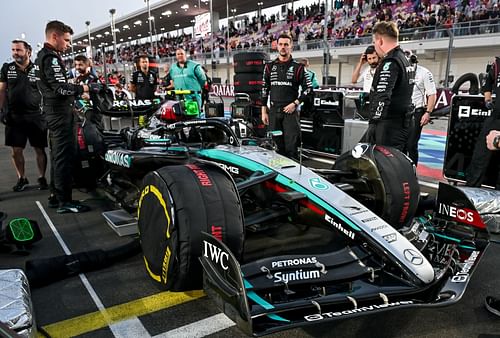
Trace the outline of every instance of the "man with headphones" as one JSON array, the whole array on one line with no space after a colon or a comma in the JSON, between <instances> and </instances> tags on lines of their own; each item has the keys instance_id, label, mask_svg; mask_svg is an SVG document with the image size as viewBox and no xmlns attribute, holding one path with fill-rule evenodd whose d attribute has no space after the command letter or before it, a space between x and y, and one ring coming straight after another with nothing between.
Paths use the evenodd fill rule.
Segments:
<instances>
[{"instance_id":1,"label":"man with headphones","mask_svg":"<svg viewBox=\"0 0 500 338\"><path fill-rule=\"evenodd\" d=\"M426 68L418 64L417 56L408 50L404 52L415 69L415 76L412 97L412 103L414 107L413 120L410 126L407 148L408 146L408 154L416 166L418 163L418 144L423 126L429 123L430 119L430 115L434 108L437 97L436 93L437 93L435 82L432 73Z\"/></svg>"}]
</instances>

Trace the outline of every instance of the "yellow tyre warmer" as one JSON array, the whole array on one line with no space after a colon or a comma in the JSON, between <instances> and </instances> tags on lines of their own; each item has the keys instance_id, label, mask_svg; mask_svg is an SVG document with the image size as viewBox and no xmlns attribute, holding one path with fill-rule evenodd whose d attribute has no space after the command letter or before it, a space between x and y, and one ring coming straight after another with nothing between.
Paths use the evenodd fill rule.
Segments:
<instances>
[{"instance_id":1,"label":"yellow tyre warmer","mask_svg":"<svg viewBox=\"0 0 500 338\"><path fill-rule=\"evenodd\" d=\"M142 249L147 272L163 289L174 291L198 289L202 287L202 269L198 259L202 252L201 231L209 233L223 241L237 257L241 257L243 249L244 233L242 208L237 190L233 182L222 169L214 165L202 163L197 163L180 166L168 166L145 175L142 191L139 202L138 221Z\"/></svg>"},{"instance_id":2,"label":"yellow tyre warmer","mask_svg":"<svg viewBox=\"0 0 500 338\"><path fill-rule=\"evenodd\" d=\"M337 169L357 172L358 176L364 178L373 190L375 201L375 205L370 208L392 226L397 229L410 224L418 207L420 196L420 188L413 164L406 156L396 149L389 147L363 144L359 144L356 148L363 149L363 154L360 156L353 157L351 151L342 154L335 162L334 168Z\"/></svg>"}]
</instances>

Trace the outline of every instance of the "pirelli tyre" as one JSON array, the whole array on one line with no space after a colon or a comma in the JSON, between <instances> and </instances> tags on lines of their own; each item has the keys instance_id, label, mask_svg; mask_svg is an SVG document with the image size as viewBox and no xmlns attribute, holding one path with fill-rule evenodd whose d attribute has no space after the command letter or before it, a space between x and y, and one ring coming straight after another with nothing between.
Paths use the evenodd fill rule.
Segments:
<instances>
[{"instance_id":1,"label":"pirelli tyre","mask_svg":"<svg viewBox=\"0 0 500 338\"><path fill-rule=\"evenodd\" d=\"M235 74L244 73L260 73L262 78L264 66L269 60L269 54L262 52L242 52L234 55L233 58L234 70Z\"/></svg>"},{"instance_id":2,"label":"pirelli tyre","mask_svg":"<svg viewBox=\"0 0 500 338\"><path fill-rule=\"evenodd\" d=\"M366 181L365 187L369 186L372 191L365 191L361 188L359 193L364 196L371 194L372 203L369 202L370 208L392 226L397 229L410 225L417 210L420 198L420 188L413 164L405 155L396 149L389 147L365 144L358 144L352 151L344 153L336 160L334 168L342 170L355 171L358 177Z\"/></svg>"},{"instance_id":3,"label":"pirelli tyre","mask_svg":"<svg viewBox=\"0 0 500 338\"><path fill-rule=\"evenodd\" d=\"M138 207L138 224L145 265L148 274L161 288L173 291L180 291L198 289L202 287L202 269L198 259L202 254L201 232L206 232L223 241L238 258L242 255L244 235L243 215L239 197L235 184L225 171L215 165L203 163L197 163L178 166L167 166L146 175L144 179Z\"/></svg>"},{"instance_id":4,"label":"pirelli tyre","mask_svg":"<svg viewBox=\"0 0 500 338\"><path fill-rule=\"evenodd\" d=\"M263 78L263 73L243 73L241 74L235 74L233 79L234 81L234 93L254 93L262 90Z\"/></svg>"},{"instance_id":5,"label":"pirelli tyre","mask_svg":"<svg viewBox=\"0 0 500 338\"><path fill-rule=\"evenodd\" d=\"M479 94L480 90L480 86L478 76L474 73L465 73L457 79L453 86L451 90L453 94L458 94L460 88L464 83L468 82L470 83L469 88L469 94L474 95L475 95Z\"/></svg>"}]
</instances>

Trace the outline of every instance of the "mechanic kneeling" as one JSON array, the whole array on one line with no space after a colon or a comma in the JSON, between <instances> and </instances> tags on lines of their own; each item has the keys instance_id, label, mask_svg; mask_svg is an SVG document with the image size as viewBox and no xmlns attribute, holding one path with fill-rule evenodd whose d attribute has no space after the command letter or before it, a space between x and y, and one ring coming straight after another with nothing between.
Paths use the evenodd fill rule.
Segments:
<instances>
[{"instance_id":1,"label":"mechanic kneeling","mask_svg":"<svg viewBox=\"0 0 500 338\"><path fill-rule=\"evenodd\" d=\"M298 159L297 150L300 134L300 123L297 108L301 103L308 99L312 92L312 84L303 64L296 62L291 55L291 51L293 48L293 41L290 35L284 33L279 36L277 45L279 52L278 58L265 66L263 78L262 99L263 104L262 109L262 120L264 124L269 125L269 131L281 130L284 136L277 139L278 148L278 152L288 157ZM270 96L270 110L266 105ZM303 89L299 97L299 87Z\"/></svg>"}]
</instances>

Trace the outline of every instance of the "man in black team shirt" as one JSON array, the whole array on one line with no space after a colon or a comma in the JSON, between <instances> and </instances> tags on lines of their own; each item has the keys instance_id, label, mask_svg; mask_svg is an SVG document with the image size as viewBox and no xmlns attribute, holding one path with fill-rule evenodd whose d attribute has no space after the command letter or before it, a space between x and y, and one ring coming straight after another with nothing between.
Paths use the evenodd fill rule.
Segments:
<instances>
[{"instance_id":1,"label":"man in black team shirt","mask_svg":"<svg viewBox=\"0 0 500 338\"><path fill-rule=\"evenodd\" d=\"M73 80L75 84L84 85L82 84L88 85L99 82L99 81L96 75L92 74L91 69L91 63L89 59L84 55L77 55L74 60L76 76ZM103 117L101 113L97 109L92 109L87 113L86 117L96 126L98 130L102 131L104 128L103 121ZM87 93L85 93L76 98L89 102L91 96Z\"/></svg>"},{"instance_id":2,"label":"man in black team shirt","mask_svg":"<svg viewBox=\"0 0 500 338\"><path fill-rule=\"evenodd\" d=\"M278 58L269 63L264 67L262 96L262 100L264 104L261 111L263 124L269 125L269 130L281 130L283 133L283 139L277 139L278 149L279 152L291 158L297 158L297 149L300 133L300 128L297 107L309 97L312 92L312 84L303 64L299 63L292 58L291 52L293 45L291 37L287 34L283 32L278 38L277 44L279 53ZM268 98L270 98L270 109L268 109L267 104ZM303 88L300 96L299 94L299 87Z\"/></svg>"},{"instance_id":3,"label":"man in black team shirt","mask_svg":"<svg viewBox=\"0 0 500 338\"><path fill-rule=\"evenodd\" d=\"M76 145L75 122L73 110L73 105L76 97L89 92L89 86L91 90L93 85L80 85L68 83L68 74L60 54L69 48L72 31L70 27L59 21L51 21L46 26L45 32L46 42L38 54L36 63L39 68L39 76L38 87L42 95L43 110L46 115L49 130L51 153L51 185L53 185L52 193L49 199L49 207L58 207L57 213L77 213L87 211L88 207L72 200L73 163L76 152Z\"/></svg>"},{"instance_id":4,"label":"man in black team shirt","mask_svg":"<svg viewBox=\"0 0 500 338\"><path fill-rule=\"evenodd\" d=\"M0 108L4 109L5 135L5 145L12 147L12 158L18 177L17 183L12 189L17 192L24 190L29 182L25 175L25 162L23 152L28 139L35 151L39 175L38 181L40 190L49 188L45 177L47 158L45 150L47 146L47 131L45 119L40 110L41 97L36 84L36 67L30 60L32 48L27 42L20 40L14 40L11 47L12 51L13 62L4 64L0 73Z\"/></svg>"},{"instance_id":5,"label":"man in black team shirt","mask_svg":"<svg viewBox=\"0 0 500 338\"><path fill-rule=\"evenodd\" d=\"M147 56L143 55L138 57L137 64L137 69L132 75L132 79L130 83L130 91L135 92L135 99L139 100L154 99L155 95L154 95L158 81L157 74L149 69L149 60Z\"/></svg>"},{"instance_id":6,"label":"man in black team shirt","mask_svg":"<svg viewBox=\"0 0 500 338\"><path fill-rule=\"evenodd\" d=\"M407 142L412 111L411 102L415 72L398 43L399 32L395 23L382 21L373 26L373 43L376 51L381 59L374 75L370 95L370 118L368 130L364 137L364 141L375 144L394 147L406 154Z\"/></svg>"}]
</instances>

